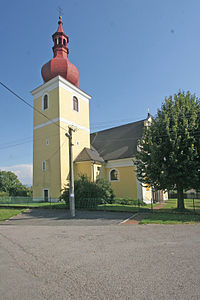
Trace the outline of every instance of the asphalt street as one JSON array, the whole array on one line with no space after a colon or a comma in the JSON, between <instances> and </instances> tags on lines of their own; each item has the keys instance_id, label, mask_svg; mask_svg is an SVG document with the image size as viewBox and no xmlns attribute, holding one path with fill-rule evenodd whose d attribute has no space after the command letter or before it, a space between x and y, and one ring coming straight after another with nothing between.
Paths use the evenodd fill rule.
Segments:
<instances>
[{"instance_id":1,"label":"asphalt street","mask_svg":"<svg viewBox=\"0 0 200 300\"><path fill-rule=\"evenodd\" d=\"M130 216L130 214L91 212L86 213L82 212L78 213L76 219L71 219L60 211L32 210L0 224L0 299L4 300L43 299L150 299L200 299L200 225L126 225L120 224L124 219Z\"/></svg>"}]
</instances>

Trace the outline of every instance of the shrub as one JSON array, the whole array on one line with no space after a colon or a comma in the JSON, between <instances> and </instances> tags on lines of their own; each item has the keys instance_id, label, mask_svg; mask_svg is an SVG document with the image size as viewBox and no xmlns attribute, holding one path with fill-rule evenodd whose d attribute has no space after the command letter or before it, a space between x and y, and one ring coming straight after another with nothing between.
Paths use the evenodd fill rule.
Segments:
<instances>
[{"instance_id":1,"label":"shrub","mask_svg":"<svg viewBox=\"0 0 200 300\"><path fill-rule=\"evenodd\" d=\"M9 193L7 192L0 192L0 197L8 197L9 195Z\"/></svg>"},{"instance_id":2,"label":"shrub","mask_svg":"<svg viewBox=\"0 0 200 300\"><path fill-rule=\"evenodd\" d=\"M127 197L123 198L115 198L113 202L114 203L116 204L127 205L140 206L138 205L142 206L146 206L146 203L141 200L138 200Z\"/></svg>"},{"instance_id":3,"label":"shrub","mask_svg":"<svg viewBox=\"0 0 200 300\"><path fill-rule=\"evenodd\" d=\"M111 184L109 182L104 179L98 179L96 182L97 185L99 190L99 197L101 197L101 198L109 203L112 203L114 199L114 195L115 197Z\"/></svg>"},{"instance_id":4,"label":"shrub","mask_svg":"<svg viewBox=\"0 0 200 300\"><path fill-rule=\"evenodd\" d=\"M105 201L111 204L114 198L114 194L111 186L106 180L102 179L97 180L97 182L91 182L87 176L83 175L78 179L77 178L74 182L75 198L75 204L77 208L91 208L95 207L99 204L103 203ZM66 200L65 201L68 207L69 205L69 186L66 186L62 192L60 199Z\"/></svg>"}]
</instances>

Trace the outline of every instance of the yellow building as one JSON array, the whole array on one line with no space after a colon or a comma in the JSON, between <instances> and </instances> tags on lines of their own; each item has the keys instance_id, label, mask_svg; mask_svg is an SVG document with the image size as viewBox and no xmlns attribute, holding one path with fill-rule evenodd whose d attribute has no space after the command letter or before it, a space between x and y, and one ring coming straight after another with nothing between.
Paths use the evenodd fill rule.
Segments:
<instances>
[{"instance_id":1,"label":"yellow building","mask_svg":"<svg viewBox=\"0 0 200 300\"><path fill-rule=\"evenodd\" d=\"M104 178L109 181L117 197L128 197L134 199L139 199L145 201L146 203L151 202L152 197L153 197L151 188L145 187L137 180L136 173L136 167L134 162L134 158L137 150L137 142L142 137L143 129L151 123L151 116L149 113L147 119L131 123L90 134L91 149L86 148L79 154L75 160L75 165L76 175L86 174L90 179L95 181L99 177ZM167 200L167 194L160 192L159 196L164 200Z\"/></svg>"},{"instance_id":2,"label":"yellow building","mask_svg":"<svg viewBox=\"0 0 200 300\"><path fill-rule=\"evenodd\" d=\"M73 145L74 173L76 178L83 174L88 176L93 182L100 177L107 179L110 182L117 197L130 197L134 199L142 199L146 201L150 200L152 196L151 190L144 187L137 181L136 174L136 168L134 162L134 156L136 152L138 139L141 138L143 129L150 121L150 116L145 120L124 125L98 132L90 134L89 113L89 102L92 97L79 88L79 73L77 68L69 61L68 56L69 52L67 46L69 39L63 30L61 17L60 16L58 29L52 36L54 45L53 48L54 57L42 67L42 75L44 83L31 92L34 98L33 171L33 198L36 200L44 199L46 201L57 201L61 193L61 191L68 182L69 178L69 142L66 135L71 125L75 130L73 137Z\"/></svg>"}]
</instances>

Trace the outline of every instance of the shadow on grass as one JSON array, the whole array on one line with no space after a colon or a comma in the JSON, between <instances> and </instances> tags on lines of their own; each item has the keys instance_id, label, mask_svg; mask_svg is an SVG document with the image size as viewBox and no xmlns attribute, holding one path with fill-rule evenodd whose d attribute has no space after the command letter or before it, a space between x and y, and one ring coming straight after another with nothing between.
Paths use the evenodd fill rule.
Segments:
<instances>
[{"instance_id":1,"label":"shadow on grass","mask_svg":"<svg viewBox=\"0 0 200 300\"><path fill-rule=\"evenodd\" d=\"M172 214L176 214L189 215L199 215L200 218L200 210L196 209L197 210L189 209L185 209L169 208L165 207L158 210L159 211L154 211L154 213Z\"/></svg>"},{"instance_id":2,"label":"shadow on grass","mask_svg":"<svg viewBox=\"0 0 200 300\"><path fill-rule=\"evenodd\" d=\"M110 204L105 204L107 205L98 205L98 207L94 208L96 210L117 212L129 212L133 213L142 212L148 212L152 211L150 209L146 207L142 207L127 205Z\"/></svg>"}]
</instances>

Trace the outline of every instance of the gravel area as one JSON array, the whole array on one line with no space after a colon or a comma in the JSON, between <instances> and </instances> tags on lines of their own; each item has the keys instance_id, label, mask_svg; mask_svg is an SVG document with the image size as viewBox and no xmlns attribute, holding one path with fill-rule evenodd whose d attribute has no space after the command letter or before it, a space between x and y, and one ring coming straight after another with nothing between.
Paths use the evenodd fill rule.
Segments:
<instances>
[{"instance_id":1,"label":"gravel area","mask_svg":"<svg viewBox=\"0 0 200 300\"><path fill-rule=\"evenodd\" d=\"M123 218L129 217L130 214L82 212L73 220L64 216L58 211L49 212L42 210L33 210L0 224L0 296L1 300L20 299L96 299L171 299L200 299L200 225L119 225Z\"/></svg>"}]
</instances>

